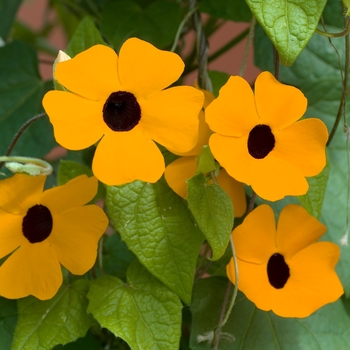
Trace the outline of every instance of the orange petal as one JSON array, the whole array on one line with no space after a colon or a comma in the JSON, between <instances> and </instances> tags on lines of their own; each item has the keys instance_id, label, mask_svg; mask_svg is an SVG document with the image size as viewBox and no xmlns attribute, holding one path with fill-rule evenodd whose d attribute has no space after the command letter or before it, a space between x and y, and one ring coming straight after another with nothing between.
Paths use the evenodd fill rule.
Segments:
<instances>
[{"instance_id":1,"label":"orange petal","mask_svg":"<svg viewBox=\"0 0 350 350\"><path fill-rule=\"evenodd\" d=\"M95 205L90 205L82 207L70 209L54 217L54 223L53 230L48 240L60 263L74 274L81 275L87 272L94 265L97 254L98 241L105 231L108 224L108 219L102 209Z\"/></svg>"},{"instance_id":2,"label":"orange petal","mask_svg":"<svg viewBox=\"0 0 350 350\"><path fill-rule=\"evenodd\" d=\"M291 124L302 117L306 110L307 106L307 100L302 92L293 86L285 85L276 80L270 72L262 72L257 78L255 84L255 101L258 114L261 119L260 123L269 125L271 128L280 130Z\"/></svg>"},{"instance_id":3,"label":"orange petal","mask_svg":"<svg viewBox=\"0 0 350 350\"><path fill-rule=\"evenodd\" d=\"M250 185L253 177L251 168L252 168L254 159L248 153L247 145L248 135L241 137L226 137L216 133L212 135L209 140L209 146L215 158L220 164L221 166L225 168L229 175L239 181Z\"/></svg>"},{"instance_id":4,"label":"orange petal","mask_svg":"<svg viewBox=\"0 0 350 350\"><path fill-rule=\"evenodd\" d=\"M176 152L186 152L194 148L198 140L198 114L202 107L204 97L202 92L192 87L185 86L175 87L154 94L145 100L139 101L141 107L142 115L139 125L143 132L154 140L167 148Z\"/></svg>"},{"instance_id":5,"label":"orange petal","mask_svg":"<svg viewBox=\"0 0 350 350\"><path fill-rule=\"evenodd\" d=\"M258 308L262 310L267 311L271 310L272 306L271 295L273 292L272 288L268 280L267 272L267 268L266 264L256 264L248 263L239 259L238 260L238 270L239 274L238 285L238 289L244 293L248 299L254 303ZM226 269L228 277L232 283L235 283L235 273L234 266L232 258L229 264L228 264Z\"/></svg>"},{"instance_id":6,"label":"orange petal","mask_svg":"<svg viewBox=\"0 0 350 350\"><path fill-rule=\"evenodd\" d=\"M190 156L188 157L182 157L177 159L166 167L164 175L167 182L170 187L171 187L173 191L186 200L188 194L187 189L187 185L186 181L192 177L196 174L197 166L196 156Z\"/></svg>"},{"instance_id":7,"label":"orange petal","mask_svg":"<svg viewBox=\"0 0 350 350\"><path fill-rule=\"evenodd\" d=\"M298 169L295 168L288 163L281 160L273 155L272 151L267 157L262 160L254 160L254 161L250 170L252 175L251 180L252 181L251 185L254 191L262 198L271 201L275 201L283 198L288 195L296 196L305 194L307 191L309 186L305 178Z\"/></svg>"},{"instance_id":8,"label":"orange petal","mask_svg":"<svg viewBox=\"0 0 350 350\"><path fill-rule=\"evenodd\" d=\"M46 240L40 243L30 244L29 242L23 245L12 254L3 264L0 268L0 295L9 299L16 299L32 295L42 300L50 299L55 295L62 283L62 274L60 265L54 252Z\"/></svg>"},{"instance_id":9,"label":"orange petal","mask_svg":"<svg viewBox=\"0 0 350 350\"><path fill-rule=\"evenodd\" d=\"M325 147L328 137L328 132L324 123L318 119L307 119L295 123L278 132L273 131L275 137L276 143L274 151L274 155L279 158L282 159L295 167L305 176L314 176L320 173L326 164Z\"/></svg>"},{"instance_id":10,"label":"orange petal","mask_svg":"<svg viewBox=\"0 0 350 350\"><path fill-rule=\"evenodd\" d=\"M220 90L218 98L211 103L205 110L206 116L206 120L211 130L225 136L239 136L248 135L252 128L261 122L257 114L255 106L254 95L250 86L247 81L240 77L234 76L235 77L230 77L228 81Z\"/></svg>"},{"instance_id":11,"label":"orange petal","mask_svg":"<svg viewBox=\"0 0 350 350\"><path fill-rule=\"evenodd\" d=\"M154 93L164 89L176 81L182 73L184 68L184 64L180 56L172 52L159 50L148 42L135 38L129 38L122 46L119 53L118 70L120 80L124 90L132 93L138 98L145 98Z\"/></svg>"},{"instance_id":12,"label":"orange petal","mask_svg":"<svg viewBox=\"0 0 350 350\"><path fill-rule=\"evenodd\" d=\"M127 132L110 132L104 136L98 145L94 156L92 168L95 176L102 182L108 185L119 185L131 182L135 180L140 180L153 183L157 181L162 175L165 169L164 160L160 151L154 142L147 136L141 132L137 125L135 128Z\"/></svg>"},{"instance_id":13,"label":"orange petal","mask_svg":"<svg viewBox=\"0 0 350 350\"><path fill-rule=\"evenodd\" d=\"M23 174L16 174L9 178L0 181L0 208L6 212L14 214L25 215L31 206L38 203L43 190L44 185L46 178L45 176L31 176Z\"/></svg>"},{"instance_id":14,"label":"orange petal","mask_svg":"<svg viewBox=\"0 0 350 350\"><path fill-rule=\"evenodd\" d=\"M118 57L112 48L102 45L96 45L77 55L72 59L56 64L55 77L57 81L67 89L79 95L92 100L102 100L104 103L112 92L121 90L117 69L118 61Z\"/></svg>"},{"instance_id":15,"label":"orange petal","mask_svg":"<svg viewBox=\"0 0 350 350\"><path fill-rule=\"evenodd\" d=\"M86 148L97 142L108 128L103 119L102 111L104 102L95 102L71 93L63 91L50 91L44 96L43 105L45 110L54 128L54 135L57 142L65 148L73 150L78 150Z\"/></svg>"},{"instance_id":16,"label":"orange petal","mask_svg":"<svg viewBox=\"0 0 350 350\"><path fill-rule=\"evenodd\" d=\"M197 156L201 153L203 146L208 144L210 134L210 130L208 125L205 121L205 116L203 110L200 110L198 118L199 122L198 129L198 138L196 146L194 148L187 152L179 152L169 149L172 153L182 156Z\"/></svg>"},{"instance_id":17,"label":"orange petal","mask_svg":"<svg viewBox=\"0 0 350 350\"><path fill-rule=\"evenodd\" d=\"M22 223L23 217L20 215L14 215L4 211L0 209L0 220L1 224L0 237L0 259L4 257L12 252L22 244L26 242L26 238L23 236L22 229Z\"/></svg>"},{"instance_id":18,"label":"orange petal","mask_svg":"<svg viewBox=\"0 0 350 350\"><path fill-rule=\"evenodd\" d=\"M244 220L242 224L238 226L233 230L232 235L237 256L240 260L256 264L266 264L269 259L276 251L276 225L273 210L268 205L264 204L254 209Z\"/></svg>"},{"instance_id":19,"label":"orange petal","mask_svg":"<svg viewBox=\"0 0 350 350\"><path fill-rule=\"evenodd\" d=\"M221 168L220 172L217 178L218 184L224 189L231 199L234 209L234 216L239 217L243 216L246 211L247 204L246 201L246 196L243 184L237 181L229 175L224 168Z\"/></svg>"},{"instance_id":20,"label":"orange petal","mask_svg":"<svg viewBox=\"0 0 350 350\"><path fill-rule=\"evenodd\" d=\"M332 243L328 242L319 242L311 245L297 253L291 260L286 261L290 269L290 277L284 288L280 290L280 297L273 296L273 306L272 310L278 315L285 317L307 317L321 307L329 303L337 300L344 292L340 281L334 270L334 267L340 256L340 252L339 247Z\"/></svg>"},{"instance_id":21,"label":"orange petal","mask_svg":"<svg viewBox=\"0 0 350 350\"><path fill-rule=\"evenodd\" d=\"M280 214L277 229L277 237L276 239L279 253L281 253L286 259L290 259L299 251L318 240L326 231L326 227L307 212L304 208L299 205L290 204L285 207Z\"/></svg>"},{"instance_id":22,"label":"orange petal","mask_svg":"<svg viewBox=\"0 0 350 350\"><path fill-rule=\"evenodd\" d=\"M45 191L42 196L41 203L42 204L49 208L52 214L58 214L71 208L79 207L89 202L96 195L97 191L98 182L95 176L90 178L85 175L80 176L76 177L65 184Z\"/></svg>"}]
</instances>

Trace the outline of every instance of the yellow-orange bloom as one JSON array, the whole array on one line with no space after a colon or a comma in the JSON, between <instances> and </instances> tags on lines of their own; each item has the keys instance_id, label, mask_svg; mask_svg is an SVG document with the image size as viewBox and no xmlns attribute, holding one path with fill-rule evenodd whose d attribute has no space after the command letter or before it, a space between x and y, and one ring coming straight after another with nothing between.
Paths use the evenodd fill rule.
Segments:
<instances>
[{"instance_id":1,"label":"yellow-orange bloom","mask_svg":"<svg viewBox=\"0 0 350 350\"><path fill-rule=\"evenodd\" d=\"M89 178L85 175L80 176L63 185L44 191L43 189L46 177L42 176L32 177L27 175L17 174L10 178L0 181L0 258L8 257L0 267L0 295L10 299L16 299L31 295L43 300L53 298L62 283L62 277L61 264L74 274L81 275L87 272L93 265L96 259L98 242L108 225L108 218L100 207L93 205L85 205L96 195L98 182L95 177Z\"/></svg>"},{"instance_id":2,"label":"yellow-orange bloom","mask_svg":"<svg viewBox=\"0 0 350 350\"><path fill-rule=\"evenodd\" d=\"M55 74L57 81L68 91L50 91L44 96L43 105L53 125L56 141L67 149L78 150L88 147L99 141L93 161L92 169L96 177L108 185L118 185L137 180L155 182L161 177L165 168L163 157L154 140L169 149L186 152L193 148L198 139L198 113L203 104L203 93L192 87L184 86L165 89L179 78L185 65L180 57L174 53L159 50L149 43L132 37L123 44L118 55L110 48L102 45L94 46L69 60L57 63Z\"/></svg>"},{"instance_id":3,"label":"yellow-orange bloom","mask_svg":"<svg viewBox=\"0 0 350 350\"><path fill-rule=\"evenodd\" d=\"M209 145L214 156L233 178L252 186L253 190L262 198L273 201L280 199L287 195L301 195L306 193L308 189L308 184L305 177L316 176L326 165L325 146L328 136L327 128L321 120L312 118L298 121L306 111L307 105L307 100L301 91L294 87L282 84L275 79L271 73L263 72L258 77L255 83L255 94L244 79L237 76L231 77L221 89L218 98L210 104L206 111L206 121L214 132L209 141Z\"/></svg>"},{"instance_id":4,"label":"yellow-orange bloom","mask_svg":"<svg viewBox=\"0 0 350 350\"><path fill-rule=\"evenodd\" d=\"M343 288L334 268L340 256L340 249L336 244L329 242L316 242L325 233L326 227L309 214L305 209L297 205L288 205L282 211L276 228L274 213L269 205L261 205L254 210L244 219L243 223L234 229L232 234L237 256L239 276L238 287L258 308L267 311L271 310L276 314L283 317L306 317L324 305L336 301L343 293ZM227 268L227 274L232 283L236 282L234 263L232 258Z\"/></svg>"},{"instance_id":5,"label":"yellow-orange bloom","mask_svg":"<svg viewBox=\"0 0 350 350\"><path fill-rule=\"evenodd\" d=\"M208 144L210 133L209 125L205 121L205 115L203 110L201 110L198 117L199 119L198 140L196 146L188 152L182 153L171 151L174 153L183 156L174 161L166 167L164 175L168 184L173 190L176 193L183 198L186 199L188 194L186 181L195 175L197 170L197 157L201 152L203 146ZM226 170L222 168L217 178L218 183L226 192L229 196L234 207L234 213L235 217L239 217L243 216L246 210L246 197L243 184L237 181L227 174ZM204 109L216 98L210 91L202 90L205 96Z\"/></svg>"}]
</instances>

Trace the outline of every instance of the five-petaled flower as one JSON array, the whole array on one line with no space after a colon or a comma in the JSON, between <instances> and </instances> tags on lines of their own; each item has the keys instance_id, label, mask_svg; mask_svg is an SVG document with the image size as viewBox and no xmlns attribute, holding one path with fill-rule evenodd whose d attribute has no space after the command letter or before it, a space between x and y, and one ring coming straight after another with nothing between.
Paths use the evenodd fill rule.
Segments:
<instances>
[{"instance_id":1,"label":"five-petaled flower","mask_svg":"<svg viewBox=\"0 0 350 350\"><path fill-rule=\"evenodd\" d=\"M199 136L196 146L191 150L185 153L179 153L175 151L171 151L174 153L182 156L171 163L166 167L164 175L167 182L174 192L186 200L187 196L187 185L186 181L195 175L197 171L197 158L200 154L203 146L208 144L210 134L210 130L207 123L205 121L205 115L203 110L201 110L198 116L199 120L199 125L198 132ZM243 184L237 181L227 174L225 169L221 168L218 176L217 177L218 184L224 189L229 196L233 204L235 217L239 217L243 216L246 210L246 197ZM205 99L203 108L205 109L215 98L214 94L202 89Z\"/></svg>"},{"instance_id":2,"label":"five-petaled flower","mask_svg":"<svg viewBox=\"0 0 350 350\"><path fill-rule=\"evenodd\" d=\"M155 142L159 143L169 149L184 153L195 146L198 136L198 113L202 106L204 98L202 92L190 86L181 86L165 89L179 78L184 68L183 60L175 53L159 50L152 45L136 38L130 38L123 44L118 55L111 48L101 45L94 46L69 60L56 64L55 77L60 84L65 87L67 91L50 91L44 96L43 105L53 125L56 141L67 149L78 150L86 148L98 142L92 165L93 172L98 179L109 185L118 185L138 180L156 182L163 174L165 167L163 157Z\"/></svg>"},{"instance_id":3,"label":"five-petaled flower","mask_svg":"<svg viewBox=\"0 0 350 350\"><path fill-rule=\"evenodd\" d=\"M239 276L238 287L258 308L267 311L271 310L276 314L283 317L306 317L324 305L338 299L343 293L343 288L334 268L340 256L340 249L336 244L329 242L316 242L325 233L326 227L309 214L300 206L291 204L282 209L276 229L274 212L267 204L258 207L249 214L241 224L233 230L232 234L237 256ZM233 284L236 280L233 258L227 267L227 275Z\"/></svg>"},{"instance_id":4,"label":"five-petaled flower","mask_svg":"<svg viewBox=\"0 0 350 350\"><path fill-rule=\"evenodd\" d=\"M263 72L258 77L255 83L255 94L244 79L237 76L231 77L221 89L218 97L206 110L206 121L214 132L209 141L210 147L214 156L233 178L241 182L251 185L254 191L262 198L273 201L280 199L287 195L301 195L306 193L308 189L308 184L305 178L319 174L326 164L325 147L328 136L327 128L321 120L313 118L298 121L306 111L307 105L307 100L301 91L294 87L282 84L275 79L271 73Z\"/></svg>"},{"instance_id":5,"label":"five-petaled flower","mask_svg":"<svg viewBox=\"0 0 350 350\"><path fill-rule=\"evenodd\" d=\"M85 205L96 195L98 182L96 178L83 175L75 178L64 185L43 191L46 177L42 176L32 177L27 175L17 174L0 182L0 220L1 224L0 239L0 258L8 257L0 267L0 295L12 299L33 295L42 300L53 298L62 283L62 278L61 264L73 274L81 275L87 272L95 262L97 254L97 245L108 224L108 219L103 210L95 205Z\"/></svg>"}]
</instances>

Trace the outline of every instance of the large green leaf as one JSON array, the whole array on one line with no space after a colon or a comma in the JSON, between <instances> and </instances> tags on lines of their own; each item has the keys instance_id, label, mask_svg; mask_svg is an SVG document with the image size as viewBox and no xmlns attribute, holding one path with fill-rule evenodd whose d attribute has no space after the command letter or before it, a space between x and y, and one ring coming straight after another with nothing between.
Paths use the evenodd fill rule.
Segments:
<instances>
[{"instance_id":1,"label":"large green leaf","mask_svg":"<svg viewBox=\"0 0 350 350\"><path fill-rule=\"evenodd\" d=\"M108 209L109 217L113 220L115 228L132 251L146 268L180 297L185 303L189 303L191 299L191 294L197 257L203 240L203 236L194 223L184 201L171 190L163 178L154 184L138 181L122 186L107 188L106 204Z\"/></svg>"},{"instance_id":2,"label":"large green leaf","mask_svg":"<svg viewBox=\"0 0 350 350\"><path fill-rule=\"evenodd\" d=\"M38 72L38 64L35 51L28 45L18 41L14 41L9 44L0 48L0 155L4 154L14 136L23 124L40 112L42 112L41 102L43 95L48 87L41 79ZM52 128L47 118L36 122L23 134L16 146L12 154L35 157L36 156L41 157L51 150L51 148L55 145ZM48 84L52 87L52 82Z\"/></svg>"},{"instance_id":3,"label":"large green leaf","mask_svg":"<svg viewBox=\"0 0 350 350\"><path fill-rule=\"evenodd\" d=\"M305 117L316 117L322 119L330 131L334 123L340 102L342 91L341 75L338 62L338 56L334 48L330 44L328 39L319 35L315 35L291 68L281 67L280 77L283 82L297 86L308 97L308 109ZM339 244L343 236L348 231L347 224L347 191L349 184L346 143L341 121L334 139L328 149L328 157L330 168L328 180L320 219L326 224L328 232L325 238ZM272 62L265 54L264 58L261 53L270 51L268 39L258 30L255 45L255 62L262 69L272 70ZM350 276L348 267L350 266L350 245L341 245L341 258L338 264L337 269L348 296L350 295ZM344 39L340 38L332 41L343 63L345 50ZM339 32L343 29L334 27L328 27L329 32ZM347 103L346 113L350 114L350 104Z\"/></svg>"},{"instance_id":4,"label":"large green leaf","mask_svg":"<svg viewBox=\"0 0 350 350\"><path fill-rule=\"evenodd\" d=\"M314 350L347 349L350 343L350 321L349 316L341 300L323 307L307 318L302 319L294 318L281 318L273 313L259 310L243 294L239 293L230 317L221 334L219 350L296 350ZM209 342L212 337L212 330L217 326L228 279L213 277L197 281L194 287L193 303L191 309L193 317L191 339L191 350L210 350Z\"/></svg>"},{"instance_id":5,"label":"large green leaf","mask_svg":"<svg viewBox=\"0 0 350 350\"><path fill-rule=\"evenodd\" d=\"M93 322L93 318L86 312L88 301L86 296L89 286L89 281L80 279L74 282L69 286L63 285L52 299L45 301L38 300L34 297L29 297L18 300L18 321L11 350L51 350L56 344L65 344L73 341L80 337L84 336Z\"/></svg>"},{"instance_id":6,"label":"large green leaf","mask_svg":"<svg viewBox=\"0 0 350 350\"><path fill-rule=\"evenodd\" d=\"M237 22L249 22L251 18L251 12L248 7L244 0L236 0L232 1L222 0L202 0L199 2L200 6L200 10L209 14L216 17Z\"/></svg>"},{"instance_id":7,"label":"large green leaf","mask_svg":"<svg viewBox=\"0 0 350 350\"><path fill-rule=\"evenodd\" d=\"M288 66L292 65L295 60L305 47L312 36L315 30L327 1L328 0L272 0L268 1L262 0L246 0L249 7L275 46L279 54L282 64Z\"/></svg>"},{"instance_id":8,"label":"large green leaf","mask_svg":"<svg viewBox=\"0 0 350 350\"><path fill-rule=\"evenodd\" d=\"M187 198L189 207L201 230L208 241L212 249L212 259L215 260L219 259L224 253L228 245L234 222L234 214L232 202L226 192L218 185L214 183L209 185L206 184L206 180L204 174L197 174L188 181L188 196Z\"/></svg>"},{"instance_id":9,"label":"large green leaf","mask_svg":"<svg viewBox=\"0 0 350 350\"><path fill-rule=\"evenodd\" d=\"M9 35L14 19L18 9L21 2L21 0L0 0L0 38L4 41L6 41Z\"/></svg>"},{"instance_id":10,"label":"large green leaf","mask_svg":"<svg viewBox=\"0 0 350 350\"><path fill-rule=\"evenodd\" d=\"M108 0L103 8L101 26L102 33L113 45L118 50L124 41L131 37L137 37L147 41L160 48L164 48L171 45L174 40L178 27L181 21L181 9L178 3L169 1L157 1L150 4L146 8L142 8L140 5L133 1L127 0L117 0L119 1Z\"/></svg>"},{"instance_id":11,"label":"large green leaf","mask_svg":"<svg viewBox=\"0 0 350 350\"><path fill-rule=\"evenodd\" d=\"M88 309L98 321L102 327L107 328L117 336L125 340L133 350L141 349L154 350L177 350L179 347L179 343L181 332L181 312L182 306L178 297L148 272L139 262L135 262L129 268L127 272L127 284L117 278L110 276L102 276L92 282L88 297L90 301Z\"/></svg>"},{"instance_id":12,"label":"large green leaf","mask_svg":"<svg viewBox=\"0 0 350 350\"><path fill-rule=\"evenodd\" d=\"M101 36L99 31L96 27L93 20L89 17L85 17L79 24L73 36L70 41L68 46L66 52L69 56L73 57L77 54L93 46L98 44L102 44L107 45Z\"/></svg>"},{"instance_id":13,"label":"large green leaf","mask_svg":"<svg viewBox=\"0 0 350 350\"><path fill-rule=\"evenodd\" d=\"M11 300L0 297L0 350L10 350L14 332L16 326L17 320L17 303L15 300Z\"/></svg>"}]
</instances>

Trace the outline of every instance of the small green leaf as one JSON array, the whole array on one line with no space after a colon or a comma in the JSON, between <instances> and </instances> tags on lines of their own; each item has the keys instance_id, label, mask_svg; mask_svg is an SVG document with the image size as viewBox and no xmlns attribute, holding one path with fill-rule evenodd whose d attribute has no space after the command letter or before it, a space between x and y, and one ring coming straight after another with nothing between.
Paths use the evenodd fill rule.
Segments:
<instances>
[{"instance_id":1,"label":"small green leaf","mask_svg":"<svg viewBox=\"0 0 350 350\"><path fill-rule=\"evenodd\" d=\"M42 112L41 100L49 85L52 86L52 82L46 84L41 80L38 70L38 63L35 51L28 45L18 41L14 41L0 48L0 154L3 155L8 147L11 141L22 125L37 114ZM42 157L52 149L56 145L48 118L44 118L35 122L35 124L28 128L22 136L11 154L16 155L36 157Z\"/></svg>"},{"instance_id":2,"label":"small green leaf","mask_svg":"<svg viewBox=\"0 0 350 350\"><path fill-rule=\"evenodd\" d=\"M216 71L209 71L209 76L211 80L213 88L213 93L216 97L219 95L219 91L223 85L227 82L230 76L230 75L224 72Z\"/></svg>"},{"instance_id":3,"label":"small green leaf","mask_svg":"<svg viewBox=\"0 0 350 350\"><path fill-rule=\"evenodd\" d=\"M120 235L117 233L110 236L104 238L103 267L105 274L112 275L117 277L124 281L126 280L126 271L131 262L135 260L134 254L130 251L125 243L121 240Z\"/></svg>"},{"instance_id":4,"label":"small green leaf","mask_svg":"<svg viewBox=\"0 0 350 350\"><path fill-rule=\"evenodd\" d=\"M193 221L184 201L171 190L163 178L154 184L137 181L126 185L115 187L108 187L106 200L109 216L113 221L116 229L130 249L147 269L180 297L186 303L190 303L195 268L198 254L203 240L203 236Z\"/></svg>"},{"instance_id":5,"label":"small green leaf","mask_svg":"<svg viewBox=\"0 0 350 350\"><path fill-rule=\"evenodd\" d=\"M21 3L21 0L3 0L1 1L0 2L0 38L4 41L6 41L8 37L11 30L12 25L18 9Z\"/></svg>"},{"instance_id":6,"label":"small green leaf","mask_svg":"<svg viewBox=\"0 0 350 350\"><path fill-rule=\"evenodd\" d=\"M236 0L232 1L222 0L202 0L198 3L200 3L200 10L209 14L216 17L237 22L249 22L251 18L252 14L244 0Z\"/></svg>"},{"instance_id":7,"label":"small green leaf","mask_svg":"<svg viewBox=\"0 0 350 350\"><path fill-rule=\"evenodd\" d=\"M147 41L160 48L164 48L171 45L175 37L176 33L181 21L181 8L178 3L165 1L156 1L151 3L144 9L138 4L130 0L120 0L116 1L110 0L105 3L102 13L101 31L106 38L108 38L115 48L119 50L120 46L130 37L137 37Z\"/></svg>"},{"instance_id":8,"label":"small green leaf","mask_svg":"<svg viewBox=\"0 0 350 350\"><path fill-rule=\"evenodd\" d=\"M89 288L89 281L80 279L68 286L64 284L52 299L45 301L38 300L34 297L29 297L18 300L18 321L11 350L50 350L56 345L69 343L85 335L87 331L93 322L91 315L88 315L86 310L88 302L86 295Z\"/></svg>"},{"instance_id":9,"label":"small green leaf","mask_svg":"<svg viewBox=\"0 0 350 350\"><path fill-rule=\"evenodd\" d=\"M17 303L15 300L11 300L0 297L0 350L10 350L14 332L16 326L17 320Z\"/></svg>"},{"instance_id":10,"label":"small green leaf","mask_svg":"<svg viewBox=\"0 0 350 350\"><path fill-rule=\"evenodd\" d=\"M213 155L208 145L204 145L200 154L197 159L197 162L198 166L197 171L203 173L201 174L206 174L216 170L217 166Z\"/></svg>"},{"instance_id":11,"label":"small green leaf","mask_svg":"<svg viewBox=\"0 0 350 350\"><path fill-rule=\"evenodd\" d=\"M179 349L179 343L181 332L181 312L182 306L178 297L148 272L139 262L135 262L129 268L127 272L127 285L117 278L110 276L102 276L92 282L88 297L90 302L88 311L92 313L101 326L109 330L119 337L125 340L132 349L136 350L140 349L155 350L175 350Z\"/></svg>"},{"instance_id":12,"label":"small green leaf","mask_svg":"<svg viewBox=\"0 0 350 350\"><path fill-rule=\"evenodd\" d=\"M222 330L219 346L219 350L283 350L311 350L347 349L350 342L349 316L341 300L323 307L307 318L281 318L273 313L260 310L241 293L239 292L230 317ZM192 350L211 350L209 343L212 338L212 331L217 326L227 285L227 279L215 277L198 280L194 287L191 309L193 318L190 344Z\"/></svg>"},{"instance_id":13,"label":"small green leaf","mask_svg":"<svg viewBox=\"0 0 350 350\"><path fill-rule=\"evenodd\" d=\"M279 54L282 64L288 66L292 65L295 60L302 51L314 33L321 16L327 0L273 0L269 1L259 0L246 0L249 7L275 46Z\"/></svg>"},{"instance_id":14,"label":"small green leaf","mask_svg":"<svg viewBox=\"0 0 350 350\"><path fill-rule=\"evenodd\" d=\"M198 174L187 181L188 185L188 196L187 198L189 207L200 228L208 241L213 251L212 260L217 260L223 255L227 247L232 230L234 221L234 214L232 202L226 192L218 185L214 183L209 185L206 184L205 176L202 174Z\"/></svg>"},{"instance_id":15,"label":"small green leaf","mask_svg":"<svg viewBox=\"0 0 350 350\"><path fill-rule=\"evenodd\" d=\"M93 20L89 17L85 17L80 23L77 28L65 51L69 56L73 57L77 54L93 46L98 44L102 44L107 45L103 39L99 31L96 27Z\"/></svg>"},{"instance_id":16,"label":"small green leaf","mask_svg":"<svg viewBox=\"0 0 350 350\"><path fill-rule=\"evenodd\" d=\"M309 188L308 192L304 195L298 197L299 201L308 212L316 218L318 219L320 215L322 210L323 202L328 180L330 167L328 162L326 166L320 174L314 177L306 178L309 184Z\"/></svg>"},{"instance_id":17,"label":"small green leaf","mask_svg":"<svg viewBox=\"0 0 350 350\"><path fill-rule=\"evenodd\" d=\"M58 171L57 180L57 185L62 185L66 183L72 179L80 175L86 175L89 177L93 176L92 170L86 166L74 161L70 160L60 160ZM103 184L99 182L98 185L98 191L93 200L104 197L105 193L105 188Z\"/></svg>"}]
</instances>

